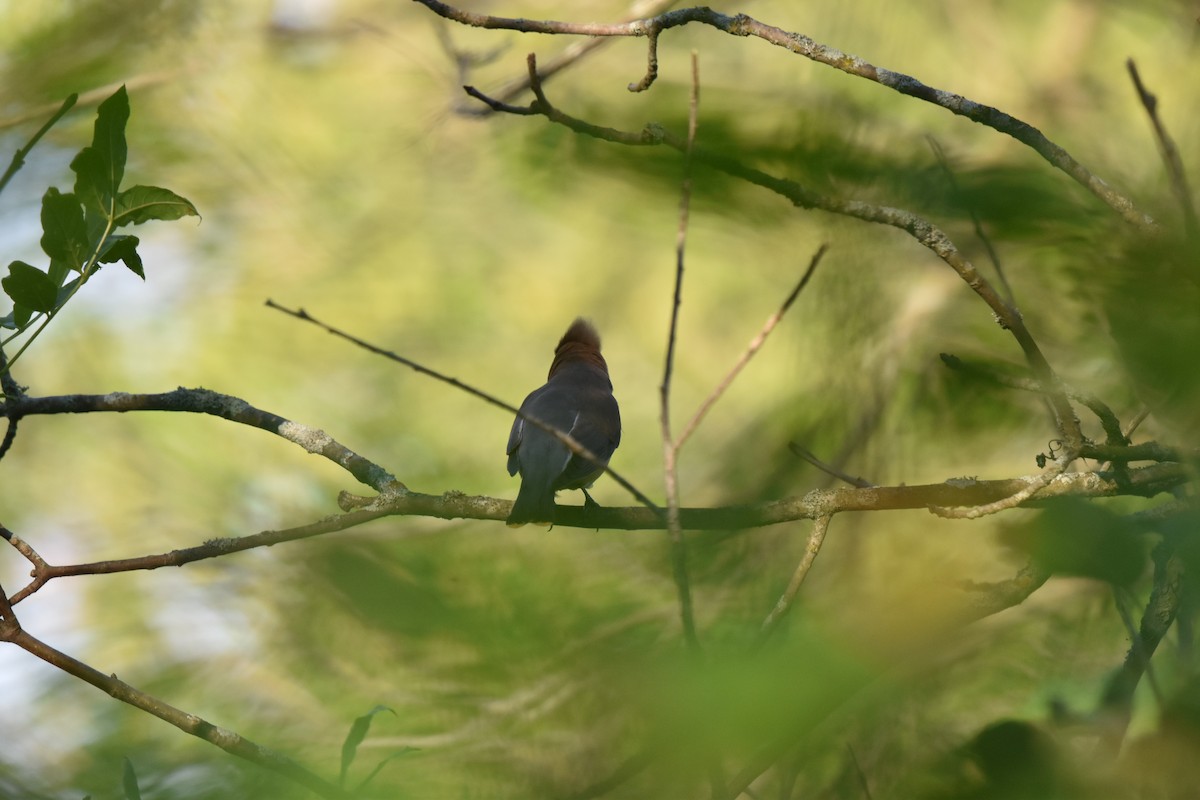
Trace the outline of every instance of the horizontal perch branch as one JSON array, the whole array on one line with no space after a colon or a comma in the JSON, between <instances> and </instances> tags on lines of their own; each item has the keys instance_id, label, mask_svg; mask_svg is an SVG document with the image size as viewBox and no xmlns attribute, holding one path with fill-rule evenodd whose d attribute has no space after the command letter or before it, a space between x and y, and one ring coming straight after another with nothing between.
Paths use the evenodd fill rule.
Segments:
<instances>
[{"instance_id":1,"label":"horizontal perch branch","mask_svg":"<svg viewBox=\"0 0 1200 800\"><path fill-rule=\"evenodd\" d=\"M753 505L712 508L680 508L682 528L693 530L727 530L759 527L821 517L845 511L874 511L978 506L1007 498L1044 479L1040 474L1000 480L955 479L939 484L863 488L853 487L812 491L803 496ZM1110 472L1072 472L1055 477L1029 503L1056 496L1102 497L1119 495L1152 496L1192 481L1194 477L1186 464L1165 463L1129 470L1126 484ZM439 497L411 492L407 495L381 498L361 498L343 493L338 502L344 510L355 508L399 515L427 516L448 519L505 519L510 506L509 501L451 493ZM666 525L661 515L647 508L591 508L585 512L583 506L560 506L553 525L589 529L634 530L662 530Z\"/></svg>"}]
</instances>

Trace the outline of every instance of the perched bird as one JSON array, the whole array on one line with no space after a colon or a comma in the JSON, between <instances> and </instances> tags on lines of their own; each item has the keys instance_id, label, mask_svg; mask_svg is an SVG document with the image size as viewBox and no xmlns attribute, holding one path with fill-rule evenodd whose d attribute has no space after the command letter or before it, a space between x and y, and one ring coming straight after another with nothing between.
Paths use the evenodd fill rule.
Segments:
<instances>
[{"instance_id":1,"label":"perched bird","mask_svg":"<svg viewBox=\"0 0 1200 800\"><path fill-rule=\"evenodd\" d=\"M618 404L613 394L606 363L600 352L600 339L593 326L583 318L577 318L559 341L546 383L528 395L520 407L521 412L565 433L597 457L599 465L571 452L566 445L545 430L519 416L514 420L507 446L509 475L521 474L521 487L506 524L515 527L528 522L551 523L555 514L554 494L561 489L582 489L589 505L593 502L586 490L600 474L620 442L621 428Z\"/></svg>"}]
</instances>

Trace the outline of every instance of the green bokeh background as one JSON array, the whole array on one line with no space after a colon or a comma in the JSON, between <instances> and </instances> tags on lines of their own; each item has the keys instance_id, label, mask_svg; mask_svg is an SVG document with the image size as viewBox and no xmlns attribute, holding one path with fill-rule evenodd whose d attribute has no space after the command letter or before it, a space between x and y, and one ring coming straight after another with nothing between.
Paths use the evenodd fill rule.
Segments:
<instances>
[{"instance_id":1,"label":"green bokeh background","mask_svg":"<svg viewBox=\"0 0 1200 800\"><path fill-rule=\"evenodd\" d=\"M0 153L17 149L67 94L125 82L131 91L128 183L162 184L192 200L204 217L141 229L147 280L107 267L21 360L15 377L34 394L152 392L202 385L327 432L420 491L516 496L502 454L510 420L504 413L263 307L269 297L516 403L542 380L558 336L578 313L598 324L625 423L614 467L656 500L663 496L657 404L670 307L681 161L674 153L585 140L535 117L468 118L451 52L501 52L468 79L483 89L521 73L527 51L550 58L567 40L460 28L402 0L295 3L133 1L0 3ZM996 719L1046 720L1056 702L1086 713L1129 644L1106 585L1056 578L1022 606L964 630L944 624L965 601L959 582L1005 580L1022 564L995 533L1032 519L1024 510L996 522L950 523L916 511L838 517L783 636L765 653L750 646L803 551L809 523L689 537L698 625L709 654L701 666L684 658L665 536L403 518L175 570L58 580L18 607L27 630L109 673L336 777L341 741L355 717L383 703L353 774L408 746L375 780L382 798L568 796L648 747L654 762L613 796L703 796L713 758L731 775L782 731L797 737L797 796L856 797L855 761L879 797L941 790L941 758ZM681 483L686 505L741 503L800 494L829 480L789 453L792 440L878 484L1027 475L1055 432L1040 401L947 374L937 353L1018 364L1019 349L951 270L898 231L794 209L770 194L703 170L696 175L672 407L677 426L687 419L790 290L821 242L832 246L817 275L768 343L682 452ZM642 95L624 89L645 67L644 41L619 39L547 85L552 100L572 115L631 131L653 121L684 130L692 49L702 76L700 142L825 192L913 209L941 225L982 269L988 261L967 217L967 203L985 219L1032 331L1065 379L1102 396L1127 420L1140 406L1108 327L1114 283L1102 269L1125 252L1117 216L1012 138L756 41L693 26L663 34L659 83ZM1180 2L833 2L724 5L1024 118L1169 225L1179 216L1123 61L1135 57L1188 164L1197 153L1195 19ZM132 556L307 522L335 512L338 490L360 491L345 472L263 432L208 417L146 413L28 418L0 470L0 519L56 564ZM123 756L133 761L148 797L300 797L304 792L14 652L0 652L0 795L117 797ZM47 185L68 186L70 156L89 140L94 108L83 104L50 133L0 200L2 254L39 264L37 207ZM627 11L619 1L471 5L474 10L534 18L613 21ZM954 193L926 142L931 135L945 148L963 192ZM21 585L25 563L6 550L0 572L10 593ZM1190 430L1165 412L1147 421L1143 437ZM632 504L611 480L593 491L603 505ZM1132 313L1155 315L1149 296Z\"/></svg>"}]
</instances>

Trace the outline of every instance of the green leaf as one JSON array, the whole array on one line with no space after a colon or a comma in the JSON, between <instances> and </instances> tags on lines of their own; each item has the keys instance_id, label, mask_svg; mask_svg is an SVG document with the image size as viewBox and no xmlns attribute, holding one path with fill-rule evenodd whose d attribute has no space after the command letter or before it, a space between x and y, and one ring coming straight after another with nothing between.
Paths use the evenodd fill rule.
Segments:
<instances>
[{"instance_id":1,"label":"green leaf","mask_svg":"<svg viewBox=\"0 0 1200 800\"><path fill-rule=\"evenodd\" d=\"M114 209L127 158L127 146L125 138L125 128L130 113L127 90L122 86L98 107L92 144L82 149L71 163L71 169L76 172L75 193L83 204L107 216Z\"/></svg>"},{"instance_id":2,"label":"green leaf","mask_svg":"<svg viewBox=\"0 0 1200 800\"><path fill-rule=\"evenodd\" d=\"M340 779L340 785L344 786L345 779L349 768L356 756L357 748L366 737L374 715L383 711L387 711L395 714L394 710L382 705L378 705L366 714L355 719L343 744L342 751Z\"/></svg>"},{"instance_id":3,"label":"green leaf","mask_svg":"<svg viewBox=\"0 0 1200 800\"><path fill-rule=\"evenodd\" d=\"M165 188L137 185L119 194L116 206L116 225L138 224L151 220L175 220L185 216L199 216L193 204L186 199Z\"/></svg>"},{"instance_id":4,"label":"green leaf","mask_svg":"<svg viewBox=\"0 0 1200 800\"><path fill-rule=\"evenodd\" d=\"M50 187L42 198L41 220L43 231L41 245L44 252L53 259L58 259L67 262L68 266L78 269L82 266L88 246L88 240L83 211L76 196L72 194L61 194L57 188Z\"/></svg>"},{"instance_id":5,"label":"green leaf","mask_svg":"<svg viewBox=\"0 0 1200 800\"><path fill-rule=\"evenodd\" d=\"M0 281L6 294L16 303L38 312L48 312L54 309L57 296L57 287L48 275L37 268L22 261L13 261L9 266L9 275Z\"/></svg>"},{"instance_id":6,"label":"green leaf","mask_svg":"<svg viewBox=\"0 0 1200 800\"><path fill-rule=\"evenodd\" d=\"M124 793L126 800L141 800L141 796L137 778L133 765L129 758L125 756L123 770L123 783Z\"/></svg>"},{"instance_id":7,"label":"green leaf","mask_svg":"<svg viewBox=\"0 0 1200 800\"><path fill-rule=\"evenodd\" d=\"M32 310L20 304L14 304L14 310L0 319L0 328L15 330L22 330L27 325L33 314Z\"/></svg>"},{"instance_id":8,"label":"green leaf","mask_svg":"<svg viewBox=\"0 0 1200 800\"><path fill-rule=\"evenodd\" d=\"M136 236L128 235L112 235L106 241L102 248L98 259L100 263L114 263L121 260L132 271L144 280L145 278L142 260L136 250L140 240Z\"/></svg>"},{"instance_id":9,"label":"green leaf","mask_svg":"<svg viewBox=\"0 0 1200 800\"><path fill-rule=\"evenodd\" d=\"M74 266L66 260L58 258L51 258L48 274L52 281L57 286L61 286L73 268L80 272L82 265Z\"/></svg>"}]
</instances>

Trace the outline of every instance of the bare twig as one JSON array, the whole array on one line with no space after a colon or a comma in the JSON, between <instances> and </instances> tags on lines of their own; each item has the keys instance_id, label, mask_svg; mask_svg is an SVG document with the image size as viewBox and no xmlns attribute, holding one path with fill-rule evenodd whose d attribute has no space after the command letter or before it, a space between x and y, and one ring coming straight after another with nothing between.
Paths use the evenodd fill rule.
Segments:
<instances>
[{"instance_id":1,"label":"bare twig","mask_svg":"<svg viewBox=\"0 0 1200 800\"><path fill-rule=\"evenodd\" d=\"M139 90L152 87L176 79L182 71L163 71L132 76L107 84L87 90L76 96L76 104L82 108L98 104L109 97L123 85L131 93ZM12 116L0 119L0 131L43 117L47 114L53 113L59 104L49 103L24 110Z\"/></svg>"},{"instance_id":2,"label":"bare twig","mask_svg":"<svg viewBox=\"0 0 1200 800\"><path fill-rule=\"evenodd\" d=\"M663 378L660 388L660 416L662 443L664 458L664 477L667 505L667 525L671 541L673 573L679 598L681 622L686 642L694 650L699 649L699 641L696 633L686 558L686 542L680 524L677 460L678 449L672 442L670 415L670 396L685 264L685 255L692 186L692 158L698 121L699 85L698 55L692 52L692 87L689 105L688 127L676 241L675 278ZM540 103L546 103L535 70L531 70L532 87Z\"/></svg>"},{"instance_id":3,"label":"bare twig","mask_svg":"<svg viewBox=\"0 0 1200 800\"><path fill-rule=\"evenodd\" d=\"M950 185L952 191L960 200L970 216L976 236L984 247L989 259L993 265L1008 302L1015 305L1015 295L1004 270L998 254L990 238L984 230L981 221L972 204L968 202L959 185L943 149L936 139L929 135L927 139Z\"/></svg>"},{"instance_id":4,"label":"bare twig","mask_svg":"<svg viewBox=\"0 0 1200 800\"><path fill-rule=\"evenodd\" d=\"M22 629L0 586L0 640L10 642L54 667L97 688L118 700L166 721L180 730L210 743L230 754L277 773L325 798L350 798L351 794L318 776L284 755L248 739L231 730L219 727L198 716L181 710L120 680L114 675L107 675L37 639Z\"/></svg>"},{"instance_id":5,"label":"bare twig","mask_svg":"<svg viewBox=\"0 0 1200 800\"><path fill-rule=\"evenodd\" d=\"M1048 391L1048 398L1055 415L1060 433L1070 453L1077 450L1084 440L1077 417L1054 372L1027 327L1019 310L1004 300L944 232L922 217L906 210L820 195L792 181L777 178L722 154L695 147L692 154L695 161L775 192L801 208L815 208L903 230L952 268L960 277L992 310L998 323L1012 334L1021 348L1034 375ZM536 99L529 107L513 112L528 115L541 115L576 132L620 144L635 146L664 145L681 152L686 151L687 143L656 125L649 125L637 134L594 125L565 114L549 103L540 89L535 89ZM472 87L464 87L468 94L500 110L508 110L509 106L487 98Z\"/></svg>"},{"instance_id":6,"label":"bare twig","mask_svg":"<svg viewBox=\"0 0 1200 800\"><path fill-rule=\"evenodd\" d=\"M788 447L791 452L826 474L857 488L869 488L876 485L860 477L854 477L820 460L810 451L795 442L789 442Z\"/></svg>"},{"instance_id":7,"label":"bare twig","mask_svg":"<svg viewBox=\"0 0 1200 800\"><path fill-rule=\"evenodd\" d=\"M930 512L940 517L952 519L976 519L1016 507L1031 499L1064 473L1077 454L1065 453L1056 459L1055 465L1038 476L1021 489L1010 496L999 499L992 502L974 506L953 508L942 506L930 506Z\"/></svg>"},{"instance_id":8,"label":"bare twig","mask_svg":"<svg viewBox=\"0 0 1200 800\"><path fill-rule=\"evenodd\" d=\"M25 163L25 158L47 132L74 106L78 99L78 95L73 93L67 97L52 115L30 139L25 145L16 151L8 167L0 178L0 192L4 189L16 173Z\"/></svg>"},{"instance_id":9,"label":"bare twig","mask_svg":"<svg viewBox=\"0 0 1200 800\"><path fill-rule=\"evenodd\" d=\"M1172 189L1181 208L1184 218L1185 230L1189 239L1194 242L1200 237L1200 231L1193 196L1187 178L1185 169L1177 148L1158 115L1156 96L1147 90L1141 79L1134 60L1130 57L1127 61L1127 67L1141 102L1153 126Z\"/></svg>"},{"instance_id":10,"label":"bare twig","mask_svg":"<svg viewBox=\"0 0 1200 800\"><path fill-rule=\"evenodd\" d=\"M817 518L807 541L804 554L797 566L787 586L771 611L763 621L759 634L763 637L769 636L777 626L779 622L790 610L798 593L822 546L833 515L826 515Z\"/></svg>"},{"instance_id":11,"label":"bare twig","mask_svg":"<svg viewBox=\"0 0 1200 800\"><path fill-rule=\"evenodd\" d=\"M386 350L314 318L303 309L289 309L267 299L267 306L302 321L307 322L370 352L406 366L419 373L448 384L521 418L554 436L573 453L600 467L647 509L658 511L658 506L627 480L605 464L586 448L564 432L533 416L529 415L483 391L391 351Z\"/></svg>"},{"instance_id":12,"label":"bare twig","mask_svg":"<svg viewBox=\"0 0 1200 800\"><path fill-rule=\"evenodd\" d=\"M647 73L639 82L630 84L630 90L638 91L652 84L657 75L656 37L663 31L695 22L707 25L734 36L752 36L819 63L877 83L900 93L938 106L1010 136L1034 150L1052 165L1082 185L1128 222L1143 230L1157 230L1157 225L1151 217L1137 210L1131 200L1113 189L1072 157L1068 152L1047 138L1035 127L995 108L978 103L957 94L925 85L914 77L875 66L860 58L819 43L804 35L764 24L744 14L729 16L705 7L673 10L650 18L622 23L575 23L508 18L463 11L436 0L414 0L441 16L474 27L512 30L530 33L577 35L597 37L646 37L650 42Z\"/></svg>"},{"instance_id":13,"label":"bare twig","mask_svg":"<svg viewBox=\"0 0 1200 800\"><path fill-rule=\"evenodd\" d=\"M55 578L72 576L108 574L181 566L198 561L220 557L248 550L345 530L394 513L392 510L380 510L367 508L296 527L279 530L268 530L242 537L214 538L196 546L174 550L168 552L121 559L65 565L48 564L26 541L0 525L0 535L33 564L32 581L12 596L12 603L19 603ZM429 496L412 493L401 497L411 497L416 503Z\"/></svg>"},{"instance_id":14,"label":"bare twig","mask_svg":"<svg viewBox=\"0 0 1200 800\"><path fill-rule=\"evenodd\" d=\"M1044 387L1033 379L1007 374L983 364L967 362L952 354L940 353L940 358L948 368L1010 388L1031 392L1046 394ZM1105 431L1108 444L1119 446L1128 445L1128 436L1122 429L1119 421L1112 409L1095 395L1077 390L1071 387L1060 384L1063 392L1067 397L1080 403L1095 414Z\"/></svg>"},{"instance_id":15,"label":"bare twig","mask_svg":"<svg viewBox=\"0 0 1200 800\"><path fill-rule=\"evenodd\" d=\"M1101 708L1113 715L1117 724L1109 726L1107 746L1113 753L1120 748L1131 715L1134 692L1149 667L1151 658L1174 621L1183 601L1185 563L1166 543L1159 545L1154 554L1155 566L1153 587L1138 629L1138 635L1129 648L1122 666L1110 677L1101 701Z\"/></svg>"},{"instance_id":16,"label":"bare twig","mask_svg":"<svg viewBox=\"0 0 1200 800\"><path fill-rule=\"evenodd\" d=\"M737 376L761 348L770 334L790 308L813 274L818 264L828 248L828 244L822 244L814 254L805 272L778 310L768 318L758 333L727 374L704 400L675 442L675 448L680 449L713 406L727 390Z\"/></svg>"},{"instance_id":17,"label":"bare twig","mask_svg":"<svg viewBox=\"0 0 1200 800\"><path fill-rule=\"evenodd\" d=\"M543 82L551 78L558 73L580 62L592 53L613 41L612 37L597 37L574 42L558 54L540 59L539 74ZM529 90L531 86L527 70L488 92L490 96L502 102L512 101L525 91ZM621 21L628 22L658 14L677 4L678 0L641 0L632 5L628 14ZM455 109L460 113L471 115L487 114L497 109L482 110L474 106L462 106Z\"/></svg>"}]
</instances>

